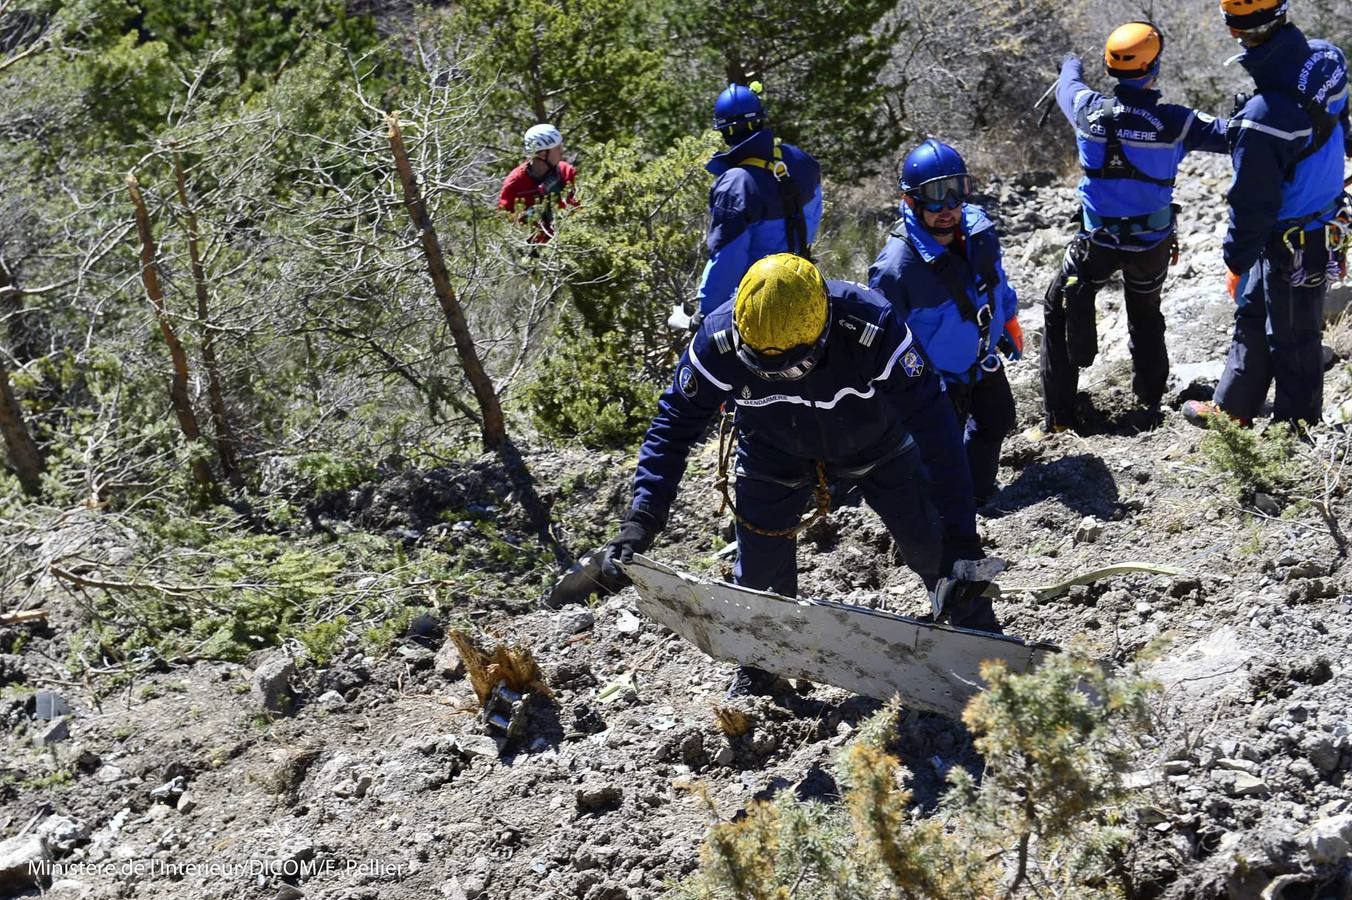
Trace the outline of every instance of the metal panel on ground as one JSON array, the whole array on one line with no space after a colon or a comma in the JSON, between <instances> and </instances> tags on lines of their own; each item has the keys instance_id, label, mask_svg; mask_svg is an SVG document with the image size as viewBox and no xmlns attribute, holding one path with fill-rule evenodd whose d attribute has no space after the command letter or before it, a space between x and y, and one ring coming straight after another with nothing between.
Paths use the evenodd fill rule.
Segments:
<instances>
[{"instance_id":1,"label":"metal panel on ground","mask_svg":"<svg viewBox=\"0 0 1352 900\"><path fill-rule=\"evenodd\" d=\"M648 558L638 555L625 568L640 593L639 609L650 618L686 638L712 657L755 666L780 675L833 685L871 698L886 699L897 693L905 706L957 717L982 684L978 671L982 660L1003 659L1013 672L1025 672L1036 666L1045 655L1059 649L1049 644L1029 644L1019 639L939 625L848 604L822 600L795 600L722 582L709 582L677 571Z\"/></svg>"}]
</instances>

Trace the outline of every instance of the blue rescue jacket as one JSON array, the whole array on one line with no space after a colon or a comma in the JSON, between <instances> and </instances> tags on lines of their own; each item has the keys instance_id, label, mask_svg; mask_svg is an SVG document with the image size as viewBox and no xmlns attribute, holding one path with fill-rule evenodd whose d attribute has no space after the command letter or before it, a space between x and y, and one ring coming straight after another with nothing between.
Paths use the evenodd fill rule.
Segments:
<instances>
[{"instance_id":1,"label":"blue rescue jacket","mask_svg":"<svg viewBox=\"0 0 1352 900\"><path fill-rule=\"evenodd\" d=\"M966 383L981 378L983 361L993 372L999 363L988 361L1005 332L1005 324L1016 315L1018 299L1003 270L1001 249L993 224L980 207L966 203L962 216L963 250L951 243L952 252L936 242L907 203L901 204L902 216L869 270L869 286L880 292L905 320L946 382ZM964 286L969 311L988 320L987 339L982 343L980 327L953 298L952 275L944 276L935 265L950 265Z\"/></svg>"},{"instance_id":2,"label":"blue rescue jacket","mask_svg":"<svg viewBox=\"0 0 1352 900\"><path fill-rule=\"evenodd\" d=\"M941 382L901 316L878 293L853 283L828 280L830 329L823 357L805 377L796 381L767 381L755 375L741 363L735 351L731 301L707 315L678 363L675 378L659 399L659 409L644 439L637 467L633 505L664 524L685 469L689 451L725 402L733 404L740 438L739 463L749 475L775 476L804 469L803 460L826 462L828 474L859 472L908 448L913 439L921 452L946 537L973 539L976 533L972 484L958 424Z\"/></svg>"},{"instance_id":3,"label":"blue rescue jacket","mask_svg":"<svg viewBox=\"0 0 1352 900\"><path fill-rule=\"evenodd\" d=\"M1308 41L1299 29L1289 23L1264 44L1246 51L1239 61L1253 77L1257 91L1231 120L1228 134L1235 173L1229 194L1230 224L1222 249L1227 267L1238 275L1248 272L1264 249L1273 230L1299 224L1316 229L1335 215L1334 205L1343 192L1343 159L1349 149L1347 64L1341 50L1324 40ZM1315 122L1306 104L1321 105L1336 121L1324 145L1303 161L1296 161L1312 144Z\"/></svg>"},{"instance_id":4,"label":"blue rescue jacket","mask_svg":"<svg viewBox=\"0 0 1352 900\"><path fill-rule=\"evenodd\" d=\"M807 256L807 247L790 247L780 185L771 170L748 160L760 160L773 165L776 147L771 129L763 128L735 146L714 156L705 167L717 177L710 191L709 205L711 220L707 237L709 260L702 275L698 291L699 309L707 314L733 298L743 276L755 261L772 253L793 252ZM814 158L792 144L779 144L780 152L801 209L808 245L814 240L822 215L820 166Z\"/></svg>"},{"instance_id":5,"label":"blue rescue jacket","mask_svg":"<svg viewBox=\"0 0 1352 900\"><path fill-rule=\"evenodd\" d=\"M1226 152L1226 121L1184 106L1161 102L1160 91L1118 85L1110 96L1093 90L1083 82L1083 62L1070 56L1063 63L1057 87L1057 100L1064 115L1075 128L1080 164L1085 173L1077 188L1084 212L1085 229L1103 239L1104 234L1096 231L1103 220L1139 219L1120 236L1122 249L1150 249L1171 234L1174 226L1172 213L1173 185L1181 161L1191 151ZM1106 126L1105 117L1113 122L1111 132Z\"/></svg>"}]
</instances>

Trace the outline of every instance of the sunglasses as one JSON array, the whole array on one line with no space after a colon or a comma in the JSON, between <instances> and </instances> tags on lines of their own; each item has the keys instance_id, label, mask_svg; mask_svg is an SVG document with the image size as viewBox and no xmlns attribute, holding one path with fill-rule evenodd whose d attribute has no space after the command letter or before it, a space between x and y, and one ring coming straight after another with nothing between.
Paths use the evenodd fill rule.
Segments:
<instances>
[{"instance_id":1,"label":"sunglasses","mask_svg":"<svg viewBox=\"0 0 1352 900\"><path fill-rule=\"evenodd\" d=\"M823 356L830 330L830 316L819 338L811 345L799 345L780 353L768 353L756 351L742 341L735 331L737 356L744 366L760 378L770 381L794 381L802 379L814 369Z\"/></svg>"},{"instance_id":2,"label":"sunglasses","mask_svg":"<svg viewBox=\"0 0 1352 900\"><path fill-rule=\"evenodd\" d=\"M974 179L969 175L964 174L943 177L924 182L907 193L928 212L936 213L946 209L954 209L966 202L974 191Z\"/></svg>"}]
</instances>

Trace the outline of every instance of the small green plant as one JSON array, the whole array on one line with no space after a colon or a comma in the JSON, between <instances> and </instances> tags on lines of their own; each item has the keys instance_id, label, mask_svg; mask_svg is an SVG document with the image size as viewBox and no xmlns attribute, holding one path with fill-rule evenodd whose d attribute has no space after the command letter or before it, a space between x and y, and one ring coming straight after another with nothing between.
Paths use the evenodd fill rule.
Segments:
<instances>
[{"instance_id":1,"label":"small green plant","mask_svg":"<svg viewBox=\"0 0 1352 900\"><path fill-rule=\"evenodd\" d=\"M343 614L333 619L318 622L298 634L298 638L306 649L313 664L320 667L328 665L339 648L350 619Z\"/></svg>"},{"instance_id":2,"label":"small green plant","mask_svg":"<svg viewBox=\"0 0 1352 900\"><path fill-rule=\"evenodd\" d=\"M383 622L367 630L365 637L368 644L375 650L382 653L387 652L406 632L414 614L412 607L405 606L391 612Z\"/></svg>"},{"instance_id":3,"label":"small green plant","mask_svg":"<svg viewBox=\"0 0 1352 900\"><path fill-rule=\"evenodd\" d=\"M1291 428L1281 423L1270 425L1263 433L1245 427L1223 415L1209 417L1208 432L1203 438L1201 447L1203 454L1239 496L1247 498L1256 493L1280 493L1300 480L1299 444Z\"/></svg>"},{"instance_id":4,"label":"small green plant","mask_svg":"<svg viewBox=\"0 0 1352 900\"><path fill-rule=\"evenodd\" d=\"M301 478L310 492L316 494L348 489L374 477L375 469L365 461L345 458L329 452L315 452L301 456L295 463L296 474Z\"/></svg>"}]
</instances>

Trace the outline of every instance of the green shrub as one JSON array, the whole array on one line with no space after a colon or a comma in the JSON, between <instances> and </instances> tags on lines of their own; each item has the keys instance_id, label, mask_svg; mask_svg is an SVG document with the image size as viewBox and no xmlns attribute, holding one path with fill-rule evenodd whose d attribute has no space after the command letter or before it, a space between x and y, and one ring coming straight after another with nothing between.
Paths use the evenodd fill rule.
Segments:
<instances>
[{"instance_id":1,"label":"green shrub","mask_svg":"<svg viewBox=\"0 0 1352 900\"><path fill-rule=\"evenodd\" d=\"M1300 477L1298 457L1298 441L1289 426L1280 423L1271 425L1263 432L1244 427L1225 416L1219 415L1208 418L1208 432L1202 440L1202 453L1240 497L1251 497L1255 492L1279 493L1296 483Z\"/></svg>"},{"instance_id":2,"label":"green shrub","mask_svg":"<svg viewBox=\"0 0 1352 900\"><path fill-rule=\"evenodd\" d=\"M770 900L793 897L836 898L978 898L1004 896L1116 897L1115 858L1131 834L1121 824L1132 800L1120 777L1132 759L1132 738L1147 726L1148 684L1133 678L1106 680L1093 664L1064 653L1028 675L1010 674L1002 664L987 663L982 670L990 688L971 702L963 716L987 765L980 783L962 768L950 772L951 787L937 813L926 817L911 808L911 793L899 784L905 770L886 747L896 730L899 708L895 701L863 725L859 737L837 757L836 770L843 793L839 806L799 800L786 791L772 802L752 804L740 821L716 823L703 846L701 872L684 886L686 897Z\"/></svg>"},{"instance_id":3,"label":"green shrub","mask_svg":"<svg viewBox=\"0 0 1352 900\"><path fill-rule=\"evenodd\" d=\"M580 440L585 445L593 448L624 446L642 436L656 411L657 385L643 376L641 366L620 334L611 333L599 338L575 334L544 360L538 379L527 389L526 397L536 428L550 436Z\"/></svg>"}]
</instances>

